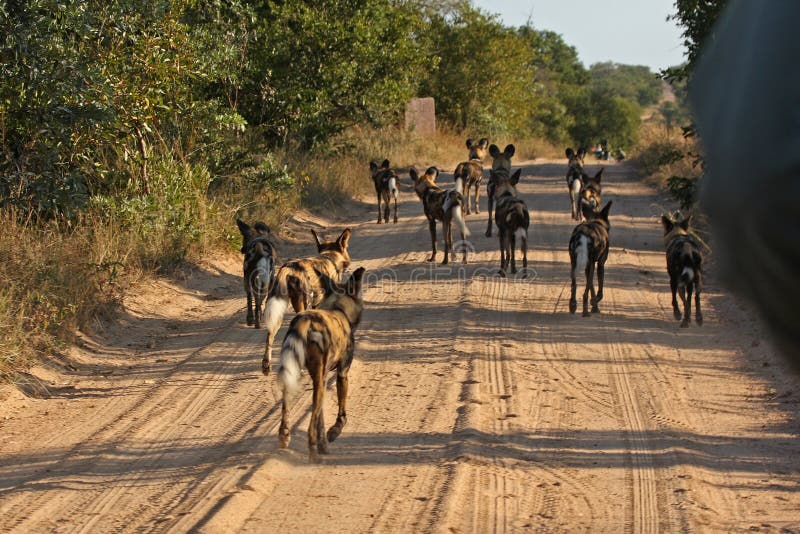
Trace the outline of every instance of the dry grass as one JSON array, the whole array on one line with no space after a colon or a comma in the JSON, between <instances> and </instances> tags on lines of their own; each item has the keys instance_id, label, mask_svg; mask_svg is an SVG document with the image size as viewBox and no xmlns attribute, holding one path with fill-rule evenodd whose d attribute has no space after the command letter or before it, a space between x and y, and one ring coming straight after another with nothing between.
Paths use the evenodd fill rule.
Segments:
<instances>
[{"instance_id":1,"label":"dry grass","mask_svg":"<svg viewBox=\"0 0 800 534\"><path fill-rule=\"evenodd\" d=\"M633 154L632 161L646 181L661 189L666 189L668 179L673 176L695 177L700 175L700 170L692 166L692 158L688 157L677 158L690 152L696 152L696 144L691 140L685 139L678 127L668 131L661 122L650 121L643 124L639 137L639 142Z\"/></svg>"},{"instance_id":2,"label":"dry grass","mask_svg":"<svg viewBox=\"0 0 800 534\"><path fill-rule=\"evenodd\" d=\"M123 263L131 251L116 229L108 224L96 225L86 218L69 227L56 221L40 224L21 222L13 212L0 212L0 224L5 229L0 235L0 327L4 333L0 340L0 378L8 378L14 370L24 369L36 361L39 356L55 352L61 342L70 340L73 332L90 318L109 311L121 297L126 270Z\"/></svg>"}]
</instances>

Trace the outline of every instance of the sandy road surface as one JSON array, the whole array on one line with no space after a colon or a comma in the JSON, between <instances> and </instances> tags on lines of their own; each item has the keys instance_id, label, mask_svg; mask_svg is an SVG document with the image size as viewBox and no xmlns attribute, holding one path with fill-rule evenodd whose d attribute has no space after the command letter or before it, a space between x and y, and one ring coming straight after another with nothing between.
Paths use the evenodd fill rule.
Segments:
<instances>
[{"instance_id":1,"label":"sandy road surface","mask_svg":"<svg viewBox=\"0 0 800 534\"><path fill-rule=\"evenodd\" d=\"M477 253L468 266L449 269L424 264L429 242L420 204L404 179L399 225L375 225L372 204L358 205L353 213L352 266L365 265L371 275L351 378L348 425L321 466L307 464L306 434L309 390L293 408L293 440L288 450L277 450L278 398L273 377L266 381L258 371L264 333L244 327L237 264L195 273L182 283L165 284L146 299L131 299L121 323L87 340L67 373L48 371L49 399L25 399L5 388L0 411L0 532L252 531L256 532L385 531L501 532L506 531L800 531L800 383L783 366L745 310L716 286L711 267L704 297L706 326L681 330L673 319L655 205L660 199L622 166L607 167L604 198L614 200L605 300L597 317L569 316L567 241L572 225L561 163L525 165L520 189L532 212L530 261L536 275L522 282L486 275L498 262L497 240L484 238L485 213L468 217ZM335 393L327 395L328 422L335 418Z\"/></svg>"}]
</instances>

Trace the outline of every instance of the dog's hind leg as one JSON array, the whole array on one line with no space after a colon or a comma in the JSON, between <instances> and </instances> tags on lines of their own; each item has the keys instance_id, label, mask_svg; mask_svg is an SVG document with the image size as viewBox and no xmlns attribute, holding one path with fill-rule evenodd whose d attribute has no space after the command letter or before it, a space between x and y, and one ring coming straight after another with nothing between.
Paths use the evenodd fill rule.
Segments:
<instances>
[{"instance_id":1,"label":"dog's hind leg","mask_svg":"<svg viewBox=\"0 0 800 534\"><path fill-rule=\"evenodd\" d=\"M474 212L477 214L481 213L480 212L479 206L480 192L480 181L478 181L475 186L475 190L474 203L475 201Z\"/></svg>"},{"instance_id":2,"label":"dog's hind leg","mask_svg":"<svg viewBox=\"0 0 800 534\"><path fill-rule=\"evenodd\" d=\"M672 297L672 304L674 317L677 321L682 319L682 314L678 305L677 299L678 281L676 277L670 275L670 286Z\"/></svg>"},{"instance_id":3,"label":"dog's hind leg","mask_svg":"<svg viewBox=\"0 0 800 534\"><path fill-rule=\"evenodd\" d=\"M452 238L451 221L447 220L446 214L442 223L442 228L444 243L444 258L441 264L445 265L449 263L450 256L452 248Z\"/></svg>"},{"instance_id":4,"label":"dog's hind leg","mask_svg":"<svg viewBox=\"0 0 800 534\"><path fill-rule=\"evenodd\" d=\"M687 302L686 291L686 286L680 283L678 290L679 295L682 303L684 307L684 314L683 319L681 322L680 327L685 328L689 326L690 318L687 314L689 310L689 306Z\"/></svg>"},{"instance_id":5,"label":"dog's hind leg","mask_svg":"<svg viewBox=\"0 0 800 534\"><path fill-rule=\"evenodd\" d=\"M247 315L246 323L249 327L254 324L253 301L253 297L251 292L248 287L246 290L247 304ZM247 286L247 281L246 284Z\"/></svg>"},{"instance_id":6,"label":"dog's hind leg","mask_svg":"<svg viewBox=\"0 0 800 534\"><path fill-rule=\"evenodd\" d=\"M340 365L337 374L337 386L338 414L335 424L331 426L327 433L327 438L330 443L336 440L341 433L347 421L346 408L346 403L348 392L349 381L348 374L349 369L345 368L340 362Z\"/></svg>"},{"instance_id":7,"label":"dog's hind leg","mask_svg":"<svg viewBox=\"0 0 800 534\"><path fill-rule=\"evenodd\" d=\"M603 291L604 285L604 270L605 258L604 258L598 262L597 267L598 291L593 303L593 307L592 311L595 313L599 312L598 304L602 300L604 295Z\"/></svg>"},{"instance_id":8,"label":"dog's hind leg","mask_svg":"<svg viewBox=\"0 0 800 534\"><path fill-rule=\"evenodd\" d=\"M320 359L317 355L313 356L310 355L306 365L313 382L313 393L312 408L308 431L309 458L312 463L320 463L318 446L324 447L324 445L320 445L320 441L325 439L325 435L319 436L319 421L322 416L325 384L324 383L324 368Z\"/></svg>"},{"instance_id":9,"label":"dog's hind leg","mask_svg":"<svg viewBox=\"0 0 800 534\"><path fill-rule=\"evenodd\" d=\"M488 222L487 229L485 233L485 237L491 237L492 233L492 214L494 206L494 201L492 193L488 191L488 184L487 187L487 192L488 214Z\"/></svg>"},{"instance_id":10,"label":"dog's hind leg","mask_svg":"<svg viewBox=\"0 0 800 534\"><path fill-rule=\"evenodd\" d=\"M389 223L390 207L390 196L388 193L384 198L384 219L387 225Z\"/></svg>"},{"instance_id":11,"label":"dog's hind leg","mask_svg":"<svg viewBox=\"0 0 800 534\"><path fill-rule=\"evenodd\" d=\"M436 257L436 224L435 220L429 220L429 229L431 237L431 242L432 252L430 258L426 261L430 262L434 262Z\"/></svg>"},{"instance_id":12,"label":"dog's hind leg","mask_svg":"<svg viewBox=\"0 0 800 534\"><path fill-rule=\"evenodd\" d=\"M510 246L510 257L511 273L515 275L517 271L516 266L516 262L515 258L516 252L516 236L514 232L510 232L508 237Z\"/></svg>"},{"instance_id":13,"label":"dog's hind leg","mask_svg":"<svg viewBox=\"0 0 800 534\"><path fill-rule=\"evenodd\" d=\"M575 313L577 308L576 291L576 260L575 256L571 253L571 268L570 272L571 276L571 295L569 303L569 310L571 314Z\"/></svg>"},{"instance_id":14,"label":"dog's hind leg","mask_svg":"<svg viewBox=\"0 0 800 534\"><path fill-rule=\"evenodd\" d=\"M279 443L281 448L287 448L290 442L291 432L288 423L287 391L283 391L283 395L281 413L281 423L279 429Z\"/></svg>"},{"instance_id":15,"label":"dog's hind leg","mask_svg":"<svg viewBox=\"0 0 800 534\"><path fill-rule=\"evenodd\" d=\"M380 191L376 191L377 197L377 201L378 217L377 224L381 224L382 222L381 200L381 193Z\"/></svg>"},{"instance_id":16,"label":"dog's hind leg","mask_svg":"<svg viewBox=\"0 0 800 534\"><path fill-rule=\"evenodd\" d=\"M698 268L695 273L695 316L696 322L698 326L702 326L703 322L703 318L701 310L700 302L701 284L701 274Z\"/></svg>"},{"instance_id":17,"label":"dog's hind leg","mask_svg":"<svg viewBox=\"0 0 800 534\"><path fill-rule=\"evenodd\" d=\"M591 294L591 300L594 301L595 293L593 280L594 276L594 260L590 257L585 270L586 282L583 298L583 316L586 317L591 316L588 307L588 298L590 292Z\"/></svg>"},{"instance_id":18,"label":"dog's hind leg","mask_svg":"<svg viewBox=\"0 0 800 534\"><path fill-rule=\"evenodd\" d=\"M523 268L526 272L525 276L527 276L527 267L528 263L527 256L527 236L520 236L520 244L522 253L523 261Z\"/></svg>"},{"instance_id":19,"label":"dog's hind leg","mask_svg":"<svg viewBox=\"0 0 800 534\"><path fill-rule=\"evenodd\" d=\"M394 198L394 217L393 222L396 224L398 221L397 208L397 196L395 193Z\"/></svg>"},{"instance_id":20,"label":"dog's hind leg","mask_svg":"<svg viewBox=\"0 0 800 534\"><path fill-rule=\"evenodd\" d=\"M692 301L694 285L695 283L691 282L686 285L686 295L685 306L684 321L688 326L690 322Z\"/></svg>"}]
</instances>

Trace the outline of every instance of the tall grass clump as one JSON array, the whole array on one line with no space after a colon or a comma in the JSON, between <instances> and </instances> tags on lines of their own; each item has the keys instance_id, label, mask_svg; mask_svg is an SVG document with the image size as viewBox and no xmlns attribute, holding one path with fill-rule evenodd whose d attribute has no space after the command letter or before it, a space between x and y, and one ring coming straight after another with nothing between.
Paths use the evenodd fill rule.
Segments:
<instances>
[{"instance_id":1,"label":"tall grass clump","mask_svg":"<svg viewBox=\"0 0 800 534\"><path fill-rule=\"evenodd\" d=\"M667 127L654 121L646 123L641 130L639 143L632 160L638 168L641 175L658 188L666 191L686 210L692 207L695 197L695 189L698 177L702 175L702 168L696 155L697 151L694 139L685 137L680 129Z\"/></svg>"}]
</instances>

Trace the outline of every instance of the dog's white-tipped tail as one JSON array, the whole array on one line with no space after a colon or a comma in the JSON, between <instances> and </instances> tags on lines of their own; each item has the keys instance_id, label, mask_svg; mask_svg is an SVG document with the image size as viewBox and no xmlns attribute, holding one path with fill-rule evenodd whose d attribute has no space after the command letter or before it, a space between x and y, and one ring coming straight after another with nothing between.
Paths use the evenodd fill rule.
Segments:
<instances>
[{"instance_id":1,"label":"dog's white-tipped tail","mask_svg":"<svg viewBox=\"0 0 800 534\"><path fill-rule=\"evenodd\" d=\"M464 189L463 191L464 186L464 182L463 178L459 177L455 179L455 190L462 194L463 195L464 193Z\"/></svg>"},{"instance_id":2,"label":"dog's white-tipped tail","mask_svg":"<svg viewBox=\"0 0 800 534\"><path fill-rule=\"evenodd\" d=\"M688 285L693 281L694 277L694 271L690 266L685 266L681 274L681 279L684 285Z\"/></svg>"},{"instance_id":3,"label":"dog's white-tipped tail","mask_svg":"<svg viewBox=\"0 0 800 534\"><path fill-rule=\"evenodd\" d=\"M287 296L273 295L267 299L265 310L265 322L268 332L274 335L278 331L289 304Z\"/></svg>"},{"instance_id":4,"label":"dog's white-tipped tail","mask_svg":"<svg viewBox=\"0 0 800 534\"><path fill-rule=\"evenodd\" d=\"M462 205L458 204L453 207L453 218L457 224L461 233L466 239L470 234L469 230L463 218L461 206Z\"/></svg>"},{"instance_id":5,"label":"dog's white-tipped tail","mask_svg":"<svg viewBox=\"0 0 800 534\"><path fill-rule=\"evenodd\" d=\"M282 388L285 393L295 393L299 388L301 371L305 364L306 355L305 348L305 341L294 331L288 333L283 343L280 355L280 365L277 374L277 379Z\"/></svg>"},{"instance_id":6,"label":"dog's white-tipped tail","mask_svg":"<svg viewBox=\"0 0 800 534\"><path fill-rule=\"evenodd\" d=\"M584 271L588 263L588 254L589 240L587 236L581 235L578 240L578 243L576 249L576 260L573 272L573 276L577 278L579 274Z\"/></svg>"},{"instance_id":7,"label":"dog's white-tipped tail","mask_svg":"<svg viewBox=\"0 0 800 534\"><path fill-rule=\"evenodd\" d=\"M520 239L526 239L527 241L527 231L525 228L522 227L518 228L514 231L515 236Z\"/></svg>"},{"instance_id":8,"label":"dog's white-tipped tail","mask_svg":"<svg viewBox=\"0 0 800 534\"><path fill-rule=\"evenodd\" d=\"M397 187L397 180L395 177L391 177L388 182L388 187L391 194L395 199L397 199L399 194Z\"/></svg>"}]
</instances>

